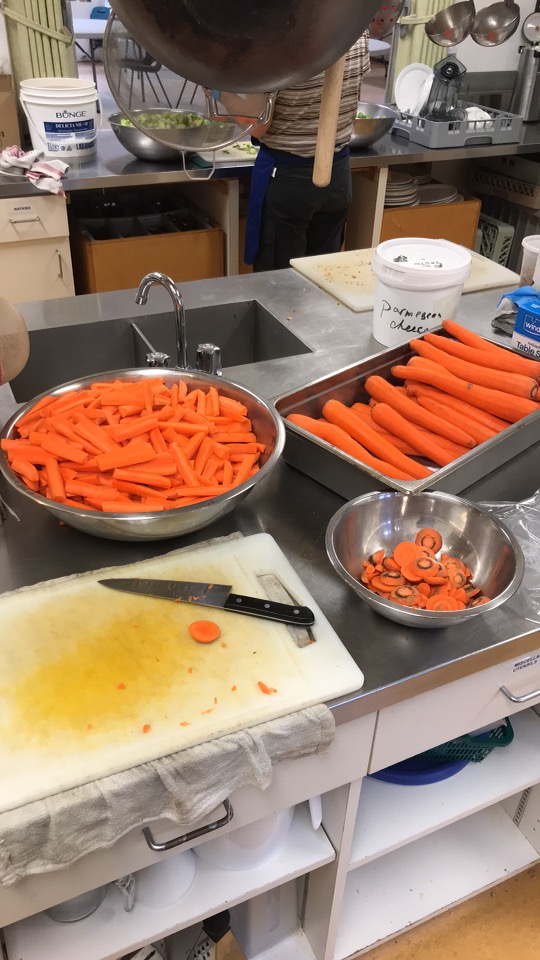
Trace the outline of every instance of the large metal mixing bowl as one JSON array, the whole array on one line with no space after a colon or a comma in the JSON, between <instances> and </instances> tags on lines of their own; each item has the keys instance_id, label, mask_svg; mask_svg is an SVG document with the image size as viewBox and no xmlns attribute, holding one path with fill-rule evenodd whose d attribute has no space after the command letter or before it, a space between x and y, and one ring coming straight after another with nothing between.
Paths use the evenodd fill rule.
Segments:
<instances>
[{"instance_id":1,"label":"large metal mixing bowl","mask_svg":"<svg viewBox=\"0 0 540 960\"><path fill-rule=\"evenodd\" d=\"M359 102L357 106L357 112L366 114L366 118L355 118L353 125L353 133L350 143L351 149L362 149L375 143L390 131L398 114L396 110L386 105L377 104L366 102Z\"/></svg>"},{"instance_id":2,"label":"large metal mixing bowl","mask_svg":"<svg viewBox=\"0 0 540 960\"><path fill-rule=\"evenodd\" d=\"M524 575L524 560L521 548L514 536L497 519L475 504L453 495L440 492L425 492L413 494L374 492L357 498L344 505L332 518L327 528L326 547L333 566L347 584L381 616L410 627L441 628L468 621L481 614L486 615L506 601L518 590ZM471 579L491 601L485 604L460 610L442 612L404 607L370 592L359 580L364 562L376 549L384 548L388 554L401 540L414 540L417 533L424 527L437 528L443 539L442 550L460 558L471 571Z\"/></svg>"},{"instance_id":3,"label":"large metal mixing bowl","mask_svg":"<svg viewBox=\"0 0 540 960\"><path fill-rule=\"evenodd\" d=\"M277 463L284 446L285 430L281 418L273 408L246 388L220 377L179 369L136 368L99 374L66 383L35 398L21 408L5 425L0 435L0 439L15 439L19 437L17 423L42 396L60 396L69 391L87 388L90 384L103 381L123 380L134 381L163 376L167 387L178 381L186 381L190 390L201 388L206 392L210 386L216 387L222 396L229 397L244 404L258 440L267 446L260 459L260 470L252 477L237 487L221 495L200 503L159 512L139 513L132 515L107 513L68 506L58 503L28 489L11 469L4 451L0 449L0 471L11 486L67 524L87 533L109 539L138 541L166 539L187 534L207 526L232 511L260 481L267 477Z\"/></svg>"},{"instance_id":4,"label":"large metal mixing bowl","mask_svg":"<svg viewBox=\"0 0 540 960\"><path fill-rule=\"evenodd\" d=\"M126 118L122 112L109 116L109 123L118 140L127 151L140 159L152 162L176 162L182 165L182 151L152 138L133 125L122 124L121 120Z\"/></svg>"},{"instance_id":5,"label":"large metal mixing bowl","mask_svg":"<svg viewBox=\"0 0 540 960\"><path fill-rule=\"evenodd\" d=\"M309 79L339 60L368 26L381 0L252 0L248 3L237 0L112 0L111 6L129 32L159 62L178 75L210 89L252 93L278 90Z\"/></svg>"}]
</instances>

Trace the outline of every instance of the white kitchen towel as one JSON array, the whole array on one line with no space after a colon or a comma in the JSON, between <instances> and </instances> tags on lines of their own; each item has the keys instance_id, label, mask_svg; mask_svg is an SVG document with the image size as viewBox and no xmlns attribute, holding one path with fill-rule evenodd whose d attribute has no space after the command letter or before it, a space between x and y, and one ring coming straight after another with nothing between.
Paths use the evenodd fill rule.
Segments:
<instances>
[{"instance_id":1,"label":"white kitchen towel","mask_svg":"<svg viewBox=\"0 0 540 960\"><path fill-rule=\"evenodd\" d=\"M131 830L161 818L173 821L179 825L178 834L184 833L214 810L217 818L224 815L220 803L240 787L251 785L263 790L271 784L273 763L325 752L334 740L335 722L331 711L324 705L317 705L243 730L101 779L4 813L0 815L0 884L7 886L28 875L46 873L66 867L92 851L110 846Z\"/></svg>"},{"instance_id":2,"label":"white kitchen towel","mask_svg":"<svg viewBox=\"0 0 540 960\"><path fill-rule=\"evenodd\" d=\"M68 165L62 161L54 159L45 160L43 152L38 150L24 151L14 145L1 151L0 156L0 172L3 171L12 173L16 170L21 170L24 175L40 190L62 196L66 195L60 180L68 169Z\"/></svg>"}]
</instances>

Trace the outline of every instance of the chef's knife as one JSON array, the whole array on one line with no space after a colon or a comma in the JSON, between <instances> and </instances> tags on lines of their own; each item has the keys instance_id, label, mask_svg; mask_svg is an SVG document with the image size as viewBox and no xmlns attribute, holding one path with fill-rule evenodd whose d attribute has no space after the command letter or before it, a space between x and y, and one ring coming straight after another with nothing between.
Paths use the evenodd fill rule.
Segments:
<instances>
[{"instance_id":1,"label":"chef's knife","mask_svg":"<svg viewBox=\"0 0 540 960\"><path fill-rule=\"evenodd\" d=\"M120 591L176 601L198 604L293 625L308 626L314 623L315 618L313 612L307 607L292 605L269 600L231 593L231 585L172 580L133 578L115 578L97 581L104 586Z\"/></svg>"}]
</instances>

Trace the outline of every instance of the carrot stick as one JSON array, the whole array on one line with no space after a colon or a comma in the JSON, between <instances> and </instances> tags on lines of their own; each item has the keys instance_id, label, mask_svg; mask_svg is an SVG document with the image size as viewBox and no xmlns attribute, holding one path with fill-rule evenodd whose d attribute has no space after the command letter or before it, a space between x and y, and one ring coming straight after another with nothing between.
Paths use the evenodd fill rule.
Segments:
<instances>
[{"instance_id":1,"label":"carrot stick","mask_svg":"<svg viewBox=\"0 0 540 960\"><path fill-rule=\"evenodd\" d=\"M105 471L120 467L141 463L151 460L155 457L155 452L152 446L148 443L143 443L127 447L121 447L116 450L98 455L96 460L101 471Z\"/></svg>"},{"instance_id":2,"label":"carrot stick","mask_svg":"<svg viewBox=\"0 0 540 960\"><path fill-rule=\"evenodd\" d=\"M362 423L357 416L338 400L328 400L323 407L323 414L326 419L345 430L351 437L367 447L370 452L416 479L423 479L431 475L429 470L401 453L366 424Z\"/></svg>"},{"instance_id":3,"label":"carrot stick","mask_svg":"<svg viewBox=\"0 0 540 960\"><path fill-rule=\"evenodd\" d=\"M53 435L45 435L41 443L44 450L56 457L57 459L70 460L81 463L88 459L88 454L70 441L58 436Z\"/></svg>"},{"instance_id":4,"label":"carrot stick","mask_svg":"<svg viewBox=\"0 0 540 960\"><path fill-rule=\"evenodd\" d=\"M418 431L415 424L408 421L392 407L385 403L377 403L373 410L373 418L383 427L391 432L396 433L406 438L411 445L416 447L419 454L424 456L443 467L454 460L454 456Z\"/></svg>"},{"instance_id":5,"label":"carrot stick","mask_svg":"<svg viewBox=\"0 0 540 960\"><path fill-rule=\"evenodd\" d=\"M291 414L286 418L292 423L309 432L383 474L392 478L408 480L413 479L412 475L400 470L391 464L374 457L360 444L349 435L346 431L334 424L330 424L326 421L321 421L299 414Z\"/></svg>"},{"instance_id":6,"label":"carrot stick","mask_svg":"<svg viewBox=\"0 0 540 960\"><path fill-rule=\"evenodd\" d=\"M528 376L536 380L540 380L540 362L516 354L503 348L497 351L481 349L467 345L457 340L434 334L426 333L423 339L431 345L460 359L493 369Z\"/></svg>"},{"instance_id":7,"label":"carrot stick","mask_svg":"<svg viewBox=\"0 0 540 960\"><path fill-rule=\"evenodd\" d=\"M422 357L439 364L455 376L463 380L482 386L503 391L521 397L534 400L538 391L538 383L531 378L519 374L497 371L471 363L452 356L423 340L415 339L410 341L410 347Z\"/></svg>"},{"instance_id":8,"label":"carrot stick","mask_svg":"<svg viewBox=\"0 0 540 960\"><path fill-rule=\"evenodd\" d=\"M442 368L437 369L436 364L431 367L422 365L411 367L403 365L397 365L391 368L392 374L399 379L405 380L410 378L437 387L447 393L497 416L515 422L538 410L538 405L533 401L511 395L504 392L480 386L461 380Z\"/></svg>"},{"instance_id":9,"label":"carrot stick","mask_svg":"<svg viewBox=\"0 0 540 960\"><path fill-rule=\"evenodd\" d=\"M20 458L15 458L9 462L12 470L31 483L38 483L39 479L39 474L34 464L27 460Z\"/></svg>"},{"instance_id":10,"label":"carrot stick","mask_svg":"<svg viewBox=\"0 0 540 960\"><path fill-rule=\"evenodd\" d=\"M470 448L476 445L474 438L463 429L454 425L441 417L435 416L425 410L405 395L398 391L389 383L380 376L369 376L365 383L366 390L375 400L386 403L406 418L434 433L439 434L451 441ZM381 422L375 417L373 408L372 413L376 422Z\"/></svg>"},{"instance_id":11,"label":"carrot stick","mask_svg":"<svg viewBox=\"0 0 540 960\"><path fill-rule=\"evenodd\" d=\"M62 502L65 498L66 494L64 483L57 460L51 457L44 467L47 478L51 499Z\"/></svg>"},{"instance_id":12,"label":"carrot stick","mask_svg":"<svg viewBox=\"0 0 540 960\"><path fill-rule=\"evenodd\" d=\"M407 382L407 391L409 395L417 399L421 397L429 397L449 408L455 410L467 419L467 423L472 419L498 432L510 426L509 421L501 419L455 397L443 392L437 388L412 380Z\"/></svg>"}]
</instances>

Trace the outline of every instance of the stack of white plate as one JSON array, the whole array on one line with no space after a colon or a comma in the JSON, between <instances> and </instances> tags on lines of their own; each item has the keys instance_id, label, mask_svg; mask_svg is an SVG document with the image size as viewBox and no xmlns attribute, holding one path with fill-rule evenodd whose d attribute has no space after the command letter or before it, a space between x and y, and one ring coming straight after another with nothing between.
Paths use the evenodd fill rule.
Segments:
<instances>
[{"instance_id":1,"label":"stack of white plate","mask_svg":"<svg viewBox=\"0 0 540 960\"><path fill-rule=\"evenodd\" d=\"M417 206L419 202L418 199L418 188L416 179L409 174L399 172L389 171L385 197L385 207Z\"/></svg>"},{"instance_id":2,"label":"stack of white plate","mask_svg":"<svg viewBox=\"0 0 540 960\"><path fill-rule=\"evenodd\" d=\"M422 205L444 204L454 202L458 196L458 191L455 186L447 184L435 183L420 184L417 191L419 203Z\"/></svg>"}]
</instances>

